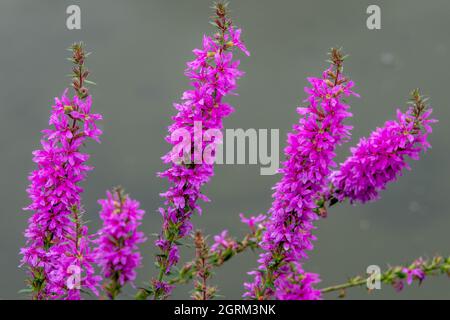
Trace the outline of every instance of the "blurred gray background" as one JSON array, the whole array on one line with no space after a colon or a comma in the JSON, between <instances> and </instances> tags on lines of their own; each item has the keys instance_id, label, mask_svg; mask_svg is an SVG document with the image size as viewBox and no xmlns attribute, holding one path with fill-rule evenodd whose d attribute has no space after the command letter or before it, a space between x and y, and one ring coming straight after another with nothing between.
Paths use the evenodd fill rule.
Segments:
<instances>
[{"instance_id":1,"label":"blurred gray background","mask_svg":"<svg viewBox=\"0 0 450 320\"><path fill-rule=\"evenodd\" d=\"M351 99L354 129L352 143L395 115L395 108L404 106L410 90L419 86L429 97L439 121L431 138L433 148L398 181L383 192L381 201L363 206L338 205L331 210L327 219L318 223L316 247L306 268L320 273L325 286L342 282L350 276L364 273L367 266L405 263L419 256L428 257L436 253L449 254L449 225L448 192L450 185L449 121L450 27L450 2L445 0L425 1L414 0L378 1L301 1L235 0L230 3L235 24L243 28L243 37L252 55L249 59L240 55L246 75L240 82L239 95L228 100L236 107L236 113L224 123L227 128L280 128L280 139L283 146L286 132L297 119L295 109L305 97L306 76L318 76L325 67L326 53L331 46L342 46L349 55L345 71L356 83L362 99ZM121 184L134 197L140 200L147 213L143 228L147 234L158 232L161 222L156 210L161 202L158 195L167 185L154 174L164 169L159 158L169 149L163 140L173 111L172 104L189 85L183 74L186 61L192 58L191 50L201 45L202 34L214 31L209 22L211 1L138 1L98 0L94 1L2 0L0 4L0 178L1 213L0 218L0 299L25 298L17 293L24 285L25 272L19 269L19 249L24 243L23 233L29 213L20 209L29 203L25 191L28 173L32 170L31 152L39 147L40 131L46 127L51 103L67 86L70 69L65 49L74 41L83 40L93 53L88 63L97 86L92 89L96 111L104 115L102 145L88 145L94 170L85 184L84 202L92 232L99 226L97 199L103 197L106 189ZM216 176L204 191L213 201L204 206L204 217L194 219L196 226L213 235L227 227L233 235L242 235L246 229L239 221L238 212L258 214L267 210L271 202L271 188L278 176L259 176L259 166L223 165L216 168ZM397 295L389 286L369 295L364 289L349 290L348 299L450 299L450 281L442 276L424 282L420 289L416 285ZM218 270L213 280L225 298L240 298L247 272L256 264L256 254L249 252L234 259ZM139 272L138 286L156 273L153 264L153 244L150 240L142 249L145 265ZM80 4L82 11L82 31L68 31L65 25L68 4ZM377 32L366 29L367 5L378 3L382 10L382 29ZM177 288L175 298L186 298L192 286ZM350 152L347 145L340 150L339 160L343 160ZM193 253L184 251L184 259ZM337 298L333 293L324 298ZM130 297L134 289L127 288Z\"/></svg>"}]
</instances>

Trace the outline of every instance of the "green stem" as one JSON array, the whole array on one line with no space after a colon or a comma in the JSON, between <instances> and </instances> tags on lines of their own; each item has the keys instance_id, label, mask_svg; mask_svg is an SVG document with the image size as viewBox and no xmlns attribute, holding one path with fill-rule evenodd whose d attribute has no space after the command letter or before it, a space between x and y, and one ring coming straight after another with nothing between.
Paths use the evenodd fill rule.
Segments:
<instances>
[{"instance_id":1,"label":"green stem","mask_svg":"<svg viewBox=\"0 0 450 320\"><path fill-rule=\"evenodd\" d=\"M407 278L406 270L418 270L423 273L424 276L433 276L442 274L446 274L450 276L450 257L445 258L441 256L436 256L428 261L417 260L406 267L398 266L389 268L381 274L379 279L381 283L392 285L402 285L398 288L401 289L403 285L403 281ZM348 282L341 284L331 286L321 289L322 294L340 291L340 297L344 297L346 289L363 286L367 284L368 278L361 276L352 277ZM415 276L411 279L420 282L424 280L419 277Z\"/></svg>"}]
</instances>

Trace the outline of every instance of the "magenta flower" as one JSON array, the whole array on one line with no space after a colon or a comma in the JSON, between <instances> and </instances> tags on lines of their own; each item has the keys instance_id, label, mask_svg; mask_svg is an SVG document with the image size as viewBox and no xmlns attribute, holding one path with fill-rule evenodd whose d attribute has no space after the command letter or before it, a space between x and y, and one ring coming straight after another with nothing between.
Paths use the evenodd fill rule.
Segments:
<instances>
[{"instance_id":1,"label":"magenta flower","mask_svg":"<svg viewBox=\"0 0 450 320\"><path fill-rule=\"evenodd\" d=\"M277 280L277 288L275 294L276 300L318 300L321 298L321 294L320 290L314 289L314 285L320 282L319 276L317 274L309 273L304 272L300 264L296 263L293 269L297 271L294 273L290 272L282 273L281 272Z\"/></svg>"},{"instance_id":2,"label":"magenta flower","mask_svg":"<svg viewBox=\"0 0 450 320\"><path fill-rule=\"evenodd\" d=\"M404 285L403 281L396 279L395 279L392 285L395 291L397 292L401 292L403 290L404 286Z\"/></svg>"},{"instance_id":3,"label":"magenta flower","mask_svg":"<svg viewBox=\"0 0 450 320\"><path fill-rule=\"evenodd\" d=\"M424 270L425 262L421 257L415 261L408 267L402 267L400 273L400 279L395 279L392 283L392 285L397 292L403 291L404 287L404 283L403 279L406 278L406 284L411 285L414 280L418 280L419 286L426 277L426 274Z\"/></svg>"},{"instance_id":4,"label":"magenta flower","mask_svg":"<svg viewBox=\"0 0 450 320\"><path fill-rule=\"evenodd\" d=\"M250 229L253 233L256 229L256 226L266 220L267 217L265 215L261 214L257 216L250 216L250 218L246 218L241 212L240 215L239 214L242 223L246 224Z\"/></svg>"},{"instance_id":5,"label":"magenta flower","mask_svg":"<svg viewBox=\"0 0 450 320\"><path fill-rule=\"evenodd\" d=\"M90 96L83 100L77 97L69 99L66 90L61 98L56 98L49 121L51 128L43 131L44 136L41 142L42 149L33 152L33 160L37 165L37 169L31 173L29 178L31 183L27 191L32 202L26 209L35 212L29 220L29 224L25 234L27 241L25 247L21 249L22 259L22 264L28 266L33 297L37 299L79 298L80 286L93 290L96 282L91 265L92 260L86 227L80 228L81 222L73 217L73 213L81 210L81 194L83 190L78 184L86 179L87 172L93 169L85 164L90 157L79 150L88 138L98 141L101 132L96 126L95 121L101 119L101 115L89 113L92 101ZM81 269L80 283L75 293L66 287L67 274L79 277L74 272L77 267ZM84 119L90 118L87 124Z\"/></svg>"},{"instance_id":6,"label":"magenta flower","mask_svg":"<svg viewBox=\"0 0 450 320\"><path fill-rule=\"evenodd\" d=\"M361 139L357 146L351 149L352 154L340 167L339 171L334 172L331 179L335 189L334 196L341 201L348 197L352 203L357 202L365 203L379 198L379 192L385 189L388 183L396 180L402 173L403 169L409 169L407 158L418 160L421 151L425 151L431 146L427 140L428 134L432 132L431 124L437 121L430 118L433 109L419 111L417 107L411 107L404 113L397 109L397 121L387 121L383 128L378 128L367 138Z\"/></svg>"},{"instance_id":7,"label":"magenta flower","mask_svg":"<svg viewBox=\"0 0 450 320\"><path fill-rule=\"evenodd\" d=\"M307 274L303 277L297 276L304 273L299 262L307 258L306 251L313 248L312 241L316 239L311 232L314 228L313 223L318 217L314 210L326 189L329 175L334 164L335 148L349 138L351 127L344 124L344 120L350 117L349 106L343 102L341 98L356 95L352 90L353 82L346 79L342 74L342 58L339 50L332 50L333 65L324 72L322 78L308 78L311 86L304 89L309 96L305 101L308 105L297 110L301 117L299 123L293 126L293 132L288 135L287 147L285 149L286 159L280 172L283 176L274 188L273 200L261 245L263 252L260 256L258 270L250 274L254 276L254 282L245 284L247 291L245 297L260 299L268 299L274 295L279 298L296 298L315 299L320 297L320 292L309 287L318 281L318 275Z\"/></svg>"},{"instance_id":8,"label":"magenta flower","mask_svg":"<svg viewBox=\"0 0 450 320\"><path fill-rule=\"evenodd\" d=\"M237 245L235 240L231 238L228 234L228 230L223 230L219 235L215 235L214 238L214 244L210 247L211 252L219 253L224 250L228 249L232 249L236 248Z\"/></svg>"},{"instance_id":9,"label":"magenta flower","mask_svg":"<svg viewBox=\"0 0 450 320\"><path fill-rule=\"evenodd\" d=\"M163 218L163 231L155 243L162 253L158 257L158 264L164 275L169 274L172 268L179 260L179 256L176 242L185 237L192 229L190 218L194 211L201 213L201 208L197 200L209 201L207 197L201 193L202 186L208 182L215 172L211 161L203 161L202 156L208 144L200 141L193 131L197 123L201 124L201 135L210 130L221 130L223 126L223 119L233 113L233 108L223 101L226 96L234 93L237 86L237 81L244 73L238 69L239 61L235 61L231 48L236 47L247 52L240 39L240 30L232 29L231 22L226 16L226 6L217 3L216 10L216 24L219 31L213 38L208 36L203 36L203 48L194 50L195 59L187 64L186 76L190 78L192 88L184 92L182 96L182 102L174 105L178 112L173 118L173 123L169 128L169 134L165 140L175 148L181 141L177 138L172 138L173 134L181 130L188 133L191 139L193 154L186 157L181 163L173 160L179 157L179 153L171 151L163 157L164 163L170 164L170 168L159 174L159 177L167 179L170 184L169 189L160 195L164 198L164 208L158 209ZM171 287L157 280L158 290L152 288L156 298L163 298L168 295L161 290Z\"/></svg>"},{"instance_id":10,"label":"magenta flower","mask_svg":"<svg viewBox=\"0 0 450 320\"><path fill-rule=\"evenodd\" d=\"M245 45L241 40L240 38L241 34L241 29L236 29L230 26L229 35L225 35L225 41L229 41L227 43L228 46L234 46L238 48L248 56L250 56L250 52L247 49Z\"/></svg>"},{"instance_id":11,"label":"magenta flower","mask_svg":"<svg viewBox=\"0 0 450 320\"><path fill-rule=\"evenodd\" d=\"M96 295L98 295L98 285L102 278L96 275L94 270L95 258L91 246L92 241L88 235L88 227L79 225L70 236L67 236L68 240L67 246L63 246L53 249L55 259L59 259L57 263L54 263L54 268L48 275L49 280L46 287L52 298L62 298L68 300L81 300L81 291L89 290Z\"/></svg>"},{"instance_id":12,"label":"magenta flower","mask_svg":"<svg viewBox=\"0 0 450 320\"><path fill-rule=\"evenodd\" d=\"M403 267L401 271L406 277L406 281L408 285L412 284L413 280L418 280L420 285L424 279L425 279L426 275L423 269L425 262L422 258L419 258L412 263L410 267L406 268L407 267Z\"/></svg>"},{"instance_id":13,"label":"magenta flower","mask_svg":"<svg viewBox=\"0 0 450 320\"><path fill-rule=\"evenodd\" d=\"M110 283L105 288L110 298L113 299L120 293L121 289L126 283L135 281L136 275L136 269L140 266L142 258L138 250L138 244L142 243L146 240L143 233L138 230L145 212L139 208L139 203L123 193L122 189L117 189L112 192L107 192L107 199L98 200L102 208L100 212L100 217L104 223L98 234L98 238L96 242L98 246L95 250L96 256L96 260L102 271L103 277L110 279Z\"/></svg>"},{"instance_id":14,"label":"magenta flower","mask_svg":"<svg viewBox=\"0 0 450 320\"><path fill-rule=\"evenodd\" d=\"M403 267L402 272L406 275L407 279L406 281L408 285L411 285L414 279L418 279L420 283L421 282L425 279L425 275L424 271L419 268L414 269L404 268Z\"/></svg>"},{"instance_id":15,"label":"magenta flower","mask_svg":"<svg viewBox=\"0 0 450 320\"><path fill-rule=\"evenodd\" d=\"M173 289L174 289L174 285L170 285L169 283L165 281L161 281L154 279L152 281L152 289L153 287L155 291L157 296L166 295L170 295Z\"/></svg>"},{"instance_id":16,"label":"magenta flower","mask_svg":"<svg viewBox=\"0 0 450 320\"><path fill-rule=\"evenodd\" d=\"M168 259L169 262L168 265L173 265L177 264L180 258L179 254L179 250L177 246L172 246L169 252ZM167 269L166 268L166 272L168 272L171 270Z\"/></svg>"}]
</instances>

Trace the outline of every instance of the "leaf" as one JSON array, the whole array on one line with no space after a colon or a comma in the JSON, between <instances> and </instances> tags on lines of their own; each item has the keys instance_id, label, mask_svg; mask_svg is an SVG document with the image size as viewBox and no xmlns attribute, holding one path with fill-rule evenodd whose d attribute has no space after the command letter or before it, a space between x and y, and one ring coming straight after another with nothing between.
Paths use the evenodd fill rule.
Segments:
<instances>
[{"instance_id":1,"label":"leaf","mask_svg":"<svg viewBox=\"0 0 450 320\"><path fill-rule=\"evenodd\" d=\"M18 294L30 294L34 291L33 290L32 288L25 288L20 290L19 289Z\"/></svg>"}]
</instances>

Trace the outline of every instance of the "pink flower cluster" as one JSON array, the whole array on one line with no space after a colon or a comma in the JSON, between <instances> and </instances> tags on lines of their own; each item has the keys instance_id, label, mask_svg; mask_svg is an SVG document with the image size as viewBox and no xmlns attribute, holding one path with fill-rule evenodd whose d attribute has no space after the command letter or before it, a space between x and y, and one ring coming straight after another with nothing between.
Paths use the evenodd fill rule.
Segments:
<instances>
[{"instance_id":1,"label":"pink flower cluster","mask_svg":"<svg viewBox=\"0 0 450 320\"><path fill-rule=\"evenodd\" d=\"M186 76L191 80L192 89L185 91L182 96L183 102L174 105L178 112L173 118L174 123L169 127L169 134L166 139L169 144L175 146L181 141L172 138L172 134L180 129L187 130L191 134L193 149L200 144L202 154L208 142L199 142L194 132L194 123L201 123L203 132L210 129L222 129L222 120L233 112L233 108L222 100L227 95L232 94L237 87L236 81L244 74L238 69L239 61L233 60L233 53L228 50L236 46L247 54L248 52L240 39L240 30L233 28L228 20L224 20L222 32L217 34L214 38L203 36L203 48L194 50L195 59L187 64ZM160 195L164 198L165 207L159 210L164 219L163 226L163 231L160 237L155 243L166 257L159 260L160 267L166 274L170 272L172 266L178 262L179 258L178 248L175 241L184 237L192 230L190 218L194 211L201 213L201 207L197 204L198 199L208 201L207 197L201 193L201 187L210 180L214 173L212 163L199 163L197 159L189 158L182 163L173 162L173 152L169 152L163 159L165 163L172 166L158 175L171 183L169 189ZM159 284L159 288L169 288L165 284Z\"/></svg>"},{"instance_id":2,"label":"pink flower cluster","mask_svg":"<svg viewBox=\"0 0 450 320\"><path fill-rule=\"evenodd\" d=\"M352 91L353 82L347 81L337 70L334 81L330 81L330 73L333 74L333 68L324 71L322 78L308 78L311 86L304 89L309 96L305 101L309 105L304 108L298 108L298 112L301 117L299 123L294 125L293 132L288 135L287 145L285 149L286 159L280 172L283 178L274 187L273 201L261 246L264 251L260 256L258 270L251 272L254 277L254 282L244 284L247 291L244 296L259 299L267 299L274 295L280 299L289 298L296 298L317 299L321 293L309 286L318 281L318 275L304 273L299 262L307 257L306 251L313 248L312 242L315 238L310 231L314 229L313 222L318 218L314 210L317 206L316 202L320 199L325 190L335 155L335 148L349 138L351 127L344 124L344 120L350 117L349 106L342 101L343 96L357 95Z\"/></svg>"},{"instance_id":3,"label":"pink flower cluster","mask_svg":"<svg viewBox=\"0 0 450 320\"><path fill-rule=\"evenodd\" d=\"M289 272L280 272L276 282L277 287L275 293L275 298L278 300L319 300L321 297L321 291L314 288L314 286L320 282L319 275L312 273L305 272L299 262L293 262L291 268L296 271L294 272L287 270Z\"/></svg>"},{"instance_id":4,"label":"pink flower cluster","mask_svg":"<svg viewBox=\"0 0 450 320\"><path fill-rule=\"evenodd\" d=\"M108 278L117 283L115 285L122 287L128 282L133 282L136 277L136 269L140 266L142 258L137 246L146 240L144 234L138 230L145 212L139 208L139 202L122 193L119 188L113 192L107 192L107 198L98 201L101 206L100 217L103 222L103 227L99 230L96 242L98 246L95 250L97 264L101 267L103 277Z\"/></svg>"},{"instance_id":5,"label":"pink flower cluster","mask_svg":"<svg viewBox=\"0 0 450 320\"><path fill-rule=\"evenodd\" d=\"M397 120L387 121L383 127L377 129L367 138L362 138L356 147L351 148L352 155L341 165L339 171L334 172L331 180L335 188L334 196L341 201L347 198L352 202L359 202L364 203L379 198L379 192L385 189L388 183L395 180L402 174L402 170L409 167L406 161L407 157L418 160L421 151L426 151L430 146L427 140L428 134L432 132L430 124L437 121L429 118L433 109L427 110L421 114L417 114L412 106L404 113L397 109Z\"/></svg>"},{"instance_id":6,"label":"pink flower cluster","mask_svg":"<svg viewBox=\"0 0 450 320\"><path fill-rule=\"evenodd\" d=\"M90 289L95 292L98 278L94 276L94 271L91 265L93 260L92 252L89 248L90 240L87 235L87 228L81 224L81 200L80 196L83 190L78 184L86 178L88 171L92 169L86 163L90 156L79 151L81 147L89 138L99 142L100 131L95 122L101 119L101 115L91 113L91 96L80 100L77 96L72 99L67 98L67 90L60 99L56 97L49 123L51 128L43 131L44 136L41 142L42 149L33 152L33 161L37 164L37 169L31 173L29 179L31 183L27 191L32 202L26 209L34 212L29 221L29 225L25 232L26 246L21 249L22 259L22 264L29 266L30 284L35 299L54 299L58 298L75 299L80 299L80 289Z\"/></svg>"},{"instance_id":7,"label":"pink flower cluster","mask_svg":"<svg viewBox=\"0 0 450 320\"><path fill-rule=\"evenodd\" d=\"M88 235L88 228L84 225L75 225L73 230L67 236L67 246L57 246L51 250L54 259L59 259L58 263L54 260L52 270L48 276L48 281L46 285L47 291L46 298L53 299L79 300L82 298L81 293L87 289L98 296L98 287L101 277L96 275L94 267L95 263L95 254L91 248L92 244L91 236Z\"/></svg>"}]
</instances>

